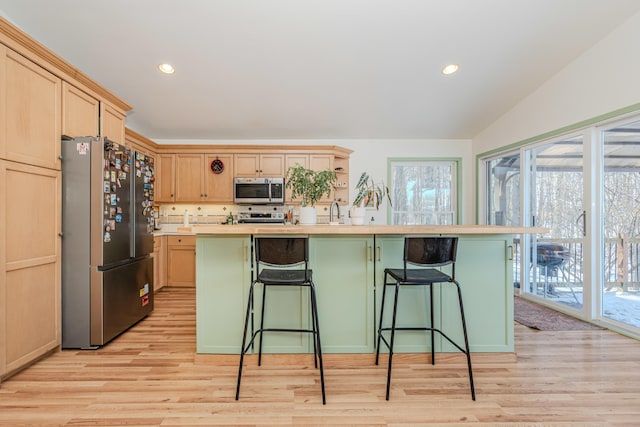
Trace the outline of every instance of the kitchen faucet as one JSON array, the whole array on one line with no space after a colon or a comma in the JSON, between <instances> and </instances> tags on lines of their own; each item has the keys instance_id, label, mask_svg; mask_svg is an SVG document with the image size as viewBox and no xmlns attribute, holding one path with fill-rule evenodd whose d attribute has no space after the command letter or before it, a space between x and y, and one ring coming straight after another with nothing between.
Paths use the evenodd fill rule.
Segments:
<instances>
[{"instance_id":1,"label":"kitchen faucet","mask_svg":"<svg viewBox=\"0 0 640 427\"><path fill-rule=\"evenodd\" d=\"M332 223L333 221L333 209L335 205L337 213L336 219L339 220L340 218L340 209L339 204L337 200L333 200L331 203L329 210L329 217L330 215L329 222Z\"/></svg>"}]
</instances>

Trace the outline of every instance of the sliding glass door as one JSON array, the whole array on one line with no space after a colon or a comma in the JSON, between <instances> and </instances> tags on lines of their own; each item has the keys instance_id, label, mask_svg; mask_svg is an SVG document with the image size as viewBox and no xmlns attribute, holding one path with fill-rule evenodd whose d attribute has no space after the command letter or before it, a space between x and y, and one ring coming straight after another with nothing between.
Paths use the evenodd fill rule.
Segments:
<instances>
[{"instance_id":1,"label":"sliding glass door","mask_svg":"<svg viewBox=\"0 0 640 427\"><path fill-rule=\"evenodd\" d=\"M549 232L541 236L533 236L529 246L529 254L525 259L525 291L542 298L580 310L583 304L583 266L584 240L586 233L586 214L583 201L584 186L583 171L584 147L582 134L526 150L528 162L529 201L527 215L531 225L548 228Z\"/></svg>"},{"instance_id":2,"label":"sliding glass door","mask_svg":"<svg viewBox=\"0 0 640 427\"><path fill-rule=\"evenodd\" d=\"M630 123L622 123L602 130L603 175L602 202L603 220L602 224L603 244L603 277L599 287L601 302L601 310L600 315L604 318L635 327L640 327L640 153L637 149L640 145L640 120Z\"/></svg>"},{"instance_id":3,"label":"sliding glass door","mask_svg":"<svg viewBox=\"0 0 640 427\"><path fill-rule=\"evenodd\" d=\"M640 116L584 127L570 134L509 150L484 160L485 195L484 219L487 224L504 225L532 225L548 228L548 233L515 240L514 284L520 294L542 299L550 305L588 320L597 321L613 329L640 337Z\"/></svg>"}]
</instances>

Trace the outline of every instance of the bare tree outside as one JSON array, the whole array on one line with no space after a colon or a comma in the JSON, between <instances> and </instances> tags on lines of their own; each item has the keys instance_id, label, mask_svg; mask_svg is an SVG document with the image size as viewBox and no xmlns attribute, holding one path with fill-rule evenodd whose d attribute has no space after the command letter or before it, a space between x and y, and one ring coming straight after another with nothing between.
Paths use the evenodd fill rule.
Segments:
<instances>
[{"instance_id":1,"label":"bare tree outside","mask_svg":"<svg viewBox=\"0 0 640 427\"><path fill-rule=\"evenodd\" d=\"M391 180L390 184L392 205L392 224L403 224L407 225L422 224L455 224L457 220L457 213L456 162L447 160L439 161L395 161L391 160Z\"/></svg>"}]
</instances>

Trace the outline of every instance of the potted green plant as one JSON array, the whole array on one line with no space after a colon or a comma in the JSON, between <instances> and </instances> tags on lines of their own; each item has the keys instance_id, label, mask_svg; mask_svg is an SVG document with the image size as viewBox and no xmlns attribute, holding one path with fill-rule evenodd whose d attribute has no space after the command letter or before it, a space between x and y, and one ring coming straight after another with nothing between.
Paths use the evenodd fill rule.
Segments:
<instances>
[{"instance_id":1,"label":"potted green plant","mask_svg":"<svg viewBox=\"0 0 640 427\"><path fill-rule=\"evenodd\" d=\"M317 223L317 213L314 205L324 196L329 196L334 188L337 180L337 176L335 172L330 170L318 171L314 171L305 167L300 165L288 168L285 180L285 187L291 190L291 201L301 197L300 220L301 225L313 225Z\"/></svg>"},{"instance_id":2,"label":"potted green plant","mask_svg":"<svg viewBox=\"0 0 640 427\"><path fill-rule=\"evenodd\" d=\"M363 225L367 206L373 206L378 210L382 200L386 197L390 205L392 204L388 187L382 182L377 183L371 178L367 172L363 172L356 185L356 195L353 201L351 210L350 211L351 221L353 225Z\"/></svg>"}]
</instances>

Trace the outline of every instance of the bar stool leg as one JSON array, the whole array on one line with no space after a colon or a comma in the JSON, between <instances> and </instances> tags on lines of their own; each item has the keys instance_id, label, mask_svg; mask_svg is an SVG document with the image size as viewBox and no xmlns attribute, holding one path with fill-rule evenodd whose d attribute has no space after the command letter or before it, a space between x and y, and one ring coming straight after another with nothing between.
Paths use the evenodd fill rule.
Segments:
<instances>
[{"instance_id":1,"label":"bar stool leg","mask_svg":"<svg viewBox=\"0 0 640 427\"><path fill-rule=\"evenodd\" d=\"M431 359L432 365L435 365L435 341L434 324L434 320L433 287L433 283L428 285L430 290L430 316L431 350Z\"/></svg>"},{"instance_id":2,"label":"bar stool leg","mask_svg":"<svg viewBox=\"0 0 640 427\"><path fill-rule=\"evenodd\" d=\"M465 348L467 359L468 369L472 399L474 401L476 400L474 383L473 379L471 359L466 324L463 306L462 295L460 284L454 280L453 282L456 286L457 290L462 324Z\"/></svg>"},{"instance_id":3,"label":"bar stool leg","mask_svg":"<svg viewBox=\"0 0 640 427\"><path fill-rule=\"evenodd\" d=\"M260 331L259 347L258 366L261 366L262 351L263 337L263 332L262 332L264 324L264 316L266 304L266 293L267 285L263 284L263 291L262 300L261 315L259 331Z\"/></svg>"},{"instance_id":4,"label":"bar stool leg","mask_svg":"<svg viewBox=\"0 0 640 427\"><path fill-rule=\"evenodd\" d=\"M311 286L309 284L309 295L311 307L311 324L312 322L311 328L314 332L315 330L315 326L317 322L317 319L315 311L313 309L312 294L313 290ZM314 368L318 369L318 362L317 343L315 335L315 333L313 333L313 340L314 362Z\"/></svg>"},{"instance_id":5,"label":"bar stool leg","mask_svg":"<svg viewBox=\"0 0 640 427\"><path fill-rule=\"evenodd\" d=\"M388 275L386 271L384 275L383 286L383 291L381 303L381 307L379 324L377 341L376 350L376 355L375 364L378 365L381 340L382 329L383 321L384 309L386 292L387 284L387 277Z\"/></svg>"},{"instance_id":6,"label":"bar stool leg","mask_svg":"<svg viewBox=\"0 0 640 427\"><path fill-rule=\"evenodd\" d=\"M326 404L325 385L324 378L324 374L322 354L320 336L319 323L318 319L317 302L316 297L315 286L311 282L310 287L312 310L313 333L314 337L314 346L317 341L317 354L320 372L320 376L322 397L322 401L323 405Z\"/></svg>"},{"instance_id":7,"label":"bar stool leg","mask_svg":"<svg viewBox=\"0 0 640 427\"><path fill-rule=\"evenodd\" d=\"M396 324L397 307L400 285L397 281L395 290L394 303L392 318L392 322L391 331L389 351L388 370L387 377L386 398L387 402L389 400L392 365L393 350L394 344Z\"/></svg>"},{"instance_id":8,"label":"bar stool leg","mask_svg":"<svg viewBox=\"0 0 640 427\"><path fill-rule=\"evenodd\" d=\"M254 283L252 282L250 289L245 318L243 336L240 357L238 376L236 391L235 400L239 400L239 395L242 373L244 356L246 352L245 348L248 328L250 314L252 310L253 303L253 299Z\"/></svg>"}]
</instances>

